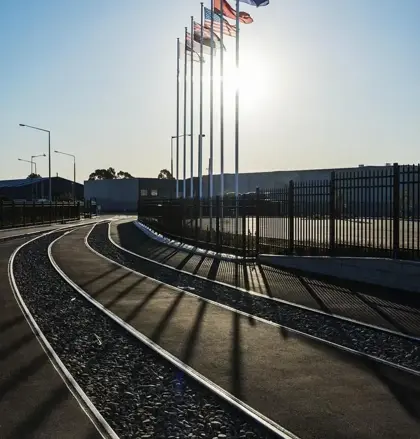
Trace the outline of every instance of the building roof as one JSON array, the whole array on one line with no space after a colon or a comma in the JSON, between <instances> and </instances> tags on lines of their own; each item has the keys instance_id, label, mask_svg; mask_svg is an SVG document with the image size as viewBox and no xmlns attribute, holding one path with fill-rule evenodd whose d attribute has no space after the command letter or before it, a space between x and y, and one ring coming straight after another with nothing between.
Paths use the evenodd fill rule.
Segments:
<instances>
[{"instance_id":1,"label":"building roof","mask_svg":"<svg viewBox=\"0 0 420 439\"><path fill-rule=\"evenodd\" d=\"M22 187L45 181L46 182L48 182L49 178L47 177L40 177L42 178L37 178L31 179L27 178L23 179L5 180L0 180L0 189L9 188L13 188ZM61 177L52 177L52 180L57 180L57 179L71 182L71 180L65 179ZM77 183L75 184L79 184L81 183Z\"/></svg>"},{"instance_id":2,"label":"building roof","mask_svg":"<svg viewBox=\"0 0 420 439\"><path fill-rule=\"evenodd\" d=\"M44 180L48 180L48 178L37 178L31 179L27 178L25 179L4 180L0 180L0 189L3 188L20 187L29 185L40 182Z\"/></svg>"}]
</instances>

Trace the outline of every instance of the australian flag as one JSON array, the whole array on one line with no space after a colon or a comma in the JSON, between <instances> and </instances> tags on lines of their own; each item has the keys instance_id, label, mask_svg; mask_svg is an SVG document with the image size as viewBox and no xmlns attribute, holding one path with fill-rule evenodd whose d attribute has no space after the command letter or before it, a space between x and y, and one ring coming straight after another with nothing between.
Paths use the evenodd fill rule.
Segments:
<instances>
[{"instance_id":1,"label":"australian flag","mask_svg":"<svg viewBox=\"0 0 420 439\"><path fill-rule=\"evenodd\" d=\"M263 6L265 6L269 4L269 0L239 0L240 2L249 4L250 5L258 7Z\"/></svg>"}]
</instances>

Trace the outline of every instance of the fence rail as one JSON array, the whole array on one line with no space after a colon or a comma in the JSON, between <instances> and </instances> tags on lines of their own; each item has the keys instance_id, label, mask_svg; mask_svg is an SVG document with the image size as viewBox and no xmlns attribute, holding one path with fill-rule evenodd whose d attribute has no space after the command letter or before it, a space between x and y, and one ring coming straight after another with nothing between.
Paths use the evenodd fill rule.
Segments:
<instances>
[{"instance_id":1,"label":"fence rail","mask_svg":"<svg viewBox=\"0 0 420 439\"><path fill-rule=\"evenodd\" d=\"M385 257L420 260L420 169L418 165L401 166L396 165L376 170L360 170L352 172L332 172L329 180L302 182L291 181L282 188L265 190L257 188L255 193L241 195L238 199L229 197L210 199L139 199L139 219L162 233L194 245L251 256L261 253L315 255L335 255Z\"/></svg>"},{"instance_id":2,"label":"fence rail","mask_svg":"<svg viewBox=\"0 0 420 439\"><path fill-rule=\"evenodd\" d=\"M54 202L50 203L24 202L6 202L0 200L0 229L26 226L42 224L47 224L80 219L82 215L85 217L91 217L96 215L96 204L89 201L83 203L77 202Z\"/></svg>"}]
</instances>

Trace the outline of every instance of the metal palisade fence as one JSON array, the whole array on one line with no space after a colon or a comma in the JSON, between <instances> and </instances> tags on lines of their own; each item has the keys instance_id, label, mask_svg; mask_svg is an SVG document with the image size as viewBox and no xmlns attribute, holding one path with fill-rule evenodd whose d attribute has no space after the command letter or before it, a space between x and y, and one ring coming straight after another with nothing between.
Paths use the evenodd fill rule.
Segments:
<instances>
[{"instance_id":1,"label":"metal palisade fence","mask_svg":"<svg viewBox=\"0 0 420 439\"><path fill-rule=\"evenodd\" d=\"M258 189L254 192L241 195L237 198L233 196L218 197L211 199L169 199L139 198L139 219L162 234L196 246L252 257L261 253L311 255L385 257L416 260L420 258L420 169L418 165L401 166L395 164L389 167L340 172L332 172L329 179L299 182L291 181L280 189Z\"/></svg>"},{"instance_id":2,"label":"metal palisade fence","mask_svg":"<svg viewBox=\"0 0 420 439\"><path fill-rule=\"evenodd\" d=\"M8 228L47 224L62 222L72 220L77 220L82 217L89 218L97 214L96 207L96 203L91 201L79 202L24 202L4 201L0 200L0 230Z\"/></svg>"}]
</instances>

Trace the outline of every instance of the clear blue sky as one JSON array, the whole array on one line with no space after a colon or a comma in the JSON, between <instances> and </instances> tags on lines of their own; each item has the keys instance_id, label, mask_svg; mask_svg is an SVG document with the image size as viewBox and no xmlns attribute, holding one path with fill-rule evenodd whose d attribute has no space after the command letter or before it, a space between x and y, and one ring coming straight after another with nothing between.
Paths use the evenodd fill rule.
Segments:
<instances>
[{"instance_id":1,"label":"clear blue sky","mask_svg":"<svg viewBox=\"0 0 420 439\"><path fill-rule=\"evenodd\" d=\"M240 165L241 171L334 167L391 162L416 163L420 161L420 0L271 0L271 5L257 10L244 4L242 9L254 15L255 23L242 26L242 86ZM139 176L156 176L160 168L169 167L169 139L175 132L175 58L176 37L181 36L192 14L199 16L199 0L118 0L0 0L0 179L26 177L29 166L16 160L46 151L47 139L45 134L17 126L23 123L49 128L52 132L52 148L76 154L78 159L78 181L85 179L94 168L112 166ZM226 172L233 171L233 94L228 91L226 107ZM72 178L71 160L61 156L53 156L53 173ZM215 173L219 170L218 120L215 127ZM233 40L227 43L227 71L232 73L229 63L234 56ZM208 133L208 88L205 94L204 132ZM38 172L47 175L47 159L39 159ZM208 62L204 71L208 83Z\"/></svg>"}]
</instances>

